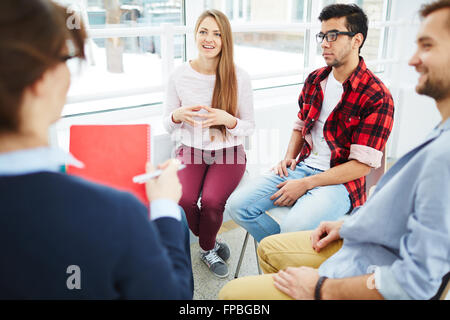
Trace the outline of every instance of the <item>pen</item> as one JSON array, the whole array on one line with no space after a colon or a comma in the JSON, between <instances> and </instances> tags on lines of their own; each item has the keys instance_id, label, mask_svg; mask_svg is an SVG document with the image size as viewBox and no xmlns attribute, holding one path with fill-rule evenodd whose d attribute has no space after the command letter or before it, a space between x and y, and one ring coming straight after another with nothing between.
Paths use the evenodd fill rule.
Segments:
<instances>
[{"instance_id":1,"label":"pen","mask_svg":"<svg viewBox=\"0 0 450 320\"><path fill-rule=\"evenodd\" d=\"M164 170L156 170L156 171L149 173L143 174L133 177L133 182L135 183L142 184L151 179L158 177L163 171ZM177 170L179 170L178 171L183 169L187 167L185 166L187 165L181 164Z\"/></svg>"}]
</instances>

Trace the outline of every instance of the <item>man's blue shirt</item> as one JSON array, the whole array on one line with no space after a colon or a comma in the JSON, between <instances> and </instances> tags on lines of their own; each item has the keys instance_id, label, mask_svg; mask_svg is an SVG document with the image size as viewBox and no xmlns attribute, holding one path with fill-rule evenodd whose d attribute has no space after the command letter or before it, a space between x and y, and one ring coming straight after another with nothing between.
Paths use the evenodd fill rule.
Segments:
<instances>
[{"instance_id":1,"label":"man's blue shirt","mask_svg":"<svg viewBox=\"0 0 450 320\"><path fill-rule=\"evenodd\" d=\"M342 248L319 267L319 274L333 278L351 277L375 272L375 280L377 288L386 299L429 299L435 295L441 285L442 277L450 271L450 118L445 123L434 129L425 141L398 160L395 164L380 180L374 193L364 206L355 208L351 216L346 219L340 230L341 237L344 241Z\"/></svg>"}]
</instances>

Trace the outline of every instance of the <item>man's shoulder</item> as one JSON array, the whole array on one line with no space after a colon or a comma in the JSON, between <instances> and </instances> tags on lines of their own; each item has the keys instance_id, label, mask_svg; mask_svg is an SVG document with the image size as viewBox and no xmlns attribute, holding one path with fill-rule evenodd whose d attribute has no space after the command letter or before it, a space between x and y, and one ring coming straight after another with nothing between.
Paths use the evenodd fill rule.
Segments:
<instances>
[{"instance_id":1,"label":"man's shoulder","mask_svg":"<svg viewBox=\"0 0 450 320\"><path fill-rule=\"evenodd\" d=\"M450 131L448 130L442 133L437 137L430 140L426 139L413 150L415 150L414 157L407 164L408 167L413 168L420 174L416 175L419 179L430 178L438 174L438 178L435 179L435 183L443 183L446 185L450 185L446 182L450 180L450 150L448 147L448 142L450 138Z\"/></svg>"},{"instance_id":2,"label":"man's shoulder","mask_svg":"<svg viewBox=\"0 0 450 320\"><path fill-rule=\"evenodd\" d=\"M83 201L76 201L71 203L90 206L88 205L97 204L94 206L101 206L106 211L114 209L120 212L120 208L127 207L138 208L145 211L145 205L138 200L135 196L130 193L112 188L106 185L95 183L79 177L66 174L49 172L43 172L30 175L28 183L36 184L42 186L46 192L50 192L55 195L55 198L64 201L71 201L74 199L83 199Z\"/></svg>"},{"instance_id":3,"label":"man's shoulder","mask_svg":"<svg viewBox=\"0 0 450 320\"><path fill-rule=\"evenodd\" d=\"M387 87L382 80L369 69L367 69L361 74L360 84L362 84L361 89L364 90L364 93L377 100L384 99L392 100L392 95Z\"/></svg>"},{"instance_id":4,"label":"man's shoulder","mask_svg":"<svg viewBox=\"0 0 450 320\"><path fill-rule=\"evenodd\" d=\"M65 183L73 187L77 187L81 189L84 189L91 192L97 190L98 193L112 196L117 196L124 195L127 193L110 187L106 185L90 181L85 179L81 177L76 176L67 174L53 174L54 179L60 179L61 183Z\"/></svg>"},{"instance_id":5,"label":"man's shoulder","mask_svg":"<svg viewBox=\"0 0 450 320\"><path fill-rule=\"evenodd\" d=\"M309 74L305 81L305 84L311 84L317 79L323 76L324 73L329 72L326 70L330 67L325 66L315 70Z\"/></svg>"},{"instance_id":6,"label":"man's shoulder","mask_svg":"<svg viewBox=\"0 0 450 320\"><path fill-rule=\"evenodd\" d=\"M428 145L426 157L430 161L435 162L436 165L440 165L450 167L450 148L448 148L448 142L450 139L450 130L446 130L435 139Z\"/></svg>"}]
</instances>

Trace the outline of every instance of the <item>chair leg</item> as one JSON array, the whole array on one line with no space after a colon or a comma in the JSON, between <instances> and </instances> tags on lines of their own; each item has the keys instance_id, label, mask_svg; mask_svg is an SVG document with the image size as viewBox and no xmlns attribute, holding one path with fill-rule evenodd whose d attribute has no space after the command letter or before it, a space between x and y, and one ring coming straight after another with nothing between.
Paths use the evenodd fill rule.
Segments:
<instances>
[{"instance_id":1,"label":"chair leg","mask_svg":"<svg viewBox=\"0 0 450 320\"><path fill-rule=\"evenodd\" d=\"M246 233L243 245L241 251L239 259L235 273L234 278L238 278L239 273L245 251L247 244L249 236L249 232L246 232Z\"/></svg>"},{"instance_id":2,"label":"chair leg","mask_svg":"<svg viewBox=\"0 0 450 320\"><path fill-rule=\"evenodd\" d=\"M258 244L256 240L254 239L255 252L256 256L256 261L258 270L258 274L261 275L262 273L259 263L259 261L257 251Z\"/></svg>"}]
</instances>

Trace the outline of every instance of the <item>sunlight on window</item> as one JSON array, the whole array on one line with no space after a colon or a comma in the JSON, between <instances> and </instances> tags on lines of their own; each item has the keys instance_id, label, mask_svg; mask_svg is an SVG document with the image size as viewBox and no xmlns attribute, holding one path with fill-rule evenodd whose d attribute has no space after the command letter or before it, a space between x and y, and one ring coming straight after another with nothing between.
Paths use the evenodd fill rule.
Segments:
<instances>
[{"instance_id":1,"label":"sunlight on window","mask_svg":"<svg viewBox=\"0 0 450 320\"><path fill-rule=\"evenodd\" d=\"M186 29L173 35L171 42L166 42L168 34L147 32L151 27L158 28L167 23L177 26L192 25L197 16L185 16L186 9L183 5L196 7L195 11L198 16L204 9L212 8L220 10L227 14L233 26L244 27L244 31L234 31L235 55L235 62L249 73L253 79L253 87L256 89L301 83L308 72L324 65L321 49L314 39L319 23L316 16L308 16L312 6L319 10L327 5L335 3L356 3L364 9L371 21L382 21L385 15L384 0L322 0L318 1L296 0L205 0L192 1L174 0L157 1L153 0L59 0L60 3L70 6L71 10L78 12L86 23L91 37L86 46L87 60L82 66L81 71L78 66L71 66L73 76L68 101L72 107L65 108L64 114L86 112L91 108L96 111L104 109L95 107L99 100L111 97L129 97L162 91L167 77L173 68L184 62L187 56L192 57L196 52L187 52L193 37L184 34L192 31ZM383 40L386 33L383 27L370 29L361 54L366 61L379 59L384 45ZM130 105L160 102L155 100L136 100L129 98ZM165 42L172 45L169 51L174 53L172 57L163 54ZM287 30L269 27L277 25L294 25ZM263 26L255 31L246 31L244 26ZM73 108L73 104L83 104L83 108ZM303 23L313 23L309 30ZM131 30L131 34L126 34L126 30Z\"/></svg>"}]
</instances>

